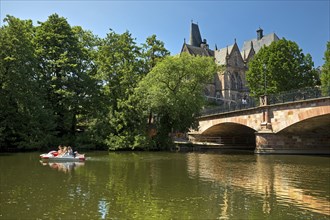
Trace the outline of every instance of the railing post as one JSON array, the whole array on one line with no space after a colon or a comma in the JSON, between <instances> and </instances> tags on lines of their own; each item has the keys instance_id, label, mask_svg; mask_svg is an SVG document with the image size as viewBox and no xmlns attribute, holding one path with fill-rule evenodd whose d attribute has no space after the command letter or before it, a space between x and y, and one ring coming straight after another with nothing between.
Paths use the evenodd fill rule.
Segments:
<instances>
[{"instance_id":1,"label":"railing post","mask_svg":"<svg viewBox=\"0 0 330 220\"><path fill-rule=\"evenodd\" d=\"M270 130L272 129L269 116L269 109L268 104L269 106L268 100L268 96L266 95L262 95L264 96L260 96L260 108L261 106L263 110L262 114L263 114L261 125L261 126L263 130Z\"/></svg>"},{"instance_id":2,"label":"railing post","mask_svg":"<svg viewBox=\"0 0 330 220\"><path fill-rule=\"evenodd\" d=\"M260 106L267 106L269 104L268 101L268 96L267 95L264 95L260 96Z\"/></svg>"}]
</instances>

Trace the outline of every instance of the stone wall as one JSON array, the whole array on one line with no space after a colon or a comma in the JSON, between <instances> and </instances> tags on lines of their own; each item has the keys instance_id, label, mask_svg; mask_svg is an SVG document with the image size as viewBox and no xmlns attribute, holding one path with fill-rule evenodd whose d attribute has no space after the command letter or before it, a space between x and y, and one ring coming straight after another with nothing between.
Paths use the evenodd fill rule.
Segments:
<instances>
[{"instance_id":1,"label":"stone wall","mask_svg":"<svg viewBox=\"0 0 330 220\"><path fill-rule=\"evenodd\" d=\"M298 134L294 135L290 134L282 135L279 134L258 132L256 135L256 146L255 153L262 154L330 154L330 136L316 136L311 134L307 136Z\"/></svg>"}]
</instances>

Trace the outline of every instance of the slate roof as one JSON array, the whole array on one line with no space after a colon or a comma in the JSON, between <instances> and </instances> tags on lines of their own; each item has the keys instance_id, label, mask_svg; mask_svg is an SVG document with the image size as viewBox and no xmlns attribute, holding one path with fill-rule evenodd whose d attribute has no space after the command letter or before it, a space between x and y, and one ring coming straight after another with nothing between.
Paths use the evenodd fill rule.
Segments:
<instances>
[{"instance_id":1,"label":"slate roof","mask_svg":"<svg viewBox=\"0 0 330 220\"><path fill-rule=\"evenodd\" d=\"M242 51L240 52L243 59L244 61L248 56L250 51Z\"/></svg>"},{"instance_id":2,"label":"slate roof","mask_svg":"<svg viewBox=\"0 0 330 220\"><path fill-rule=\"evenodd\" d=\"M202 40L198 25L198 24L191 23L191 27L190 40L190 45L197 47L199 47L202 42Z\"/></svg>"},{"instance_id":3,"label":"slate roof","mask_svg":"<svg viewBox=\"0 0 330 220\"><path fill-rule=\"evenodd\" d=\"M254 48L251 47L247 50L243 50L241 51L241 55L244 61L246 61L249 57L251 53L255 54Z\"/></svg>"},{"instance_id":4,"label":"slate roof","mask_svg":"<svg viewBox=\"0 0 330 220\"><path fill-rule=\"evenodd\" d=\"M228 48L228 54L230 54L234 46L235 45L233 45L223 48L214 51L214 55L216 64L221 65L226 65L227 50Z\"/></svg>"},{"instance_id":5,"label":"slate roof","mask_svg":"<svg viewBox=\"0 0 330 220\"><path fill-rule=\"evenodd\" d=\"M254 50L256 54L263 46L269 46L272 42L280 40L279 39L279 37L274 33L272 33L264 36L259 40L257 40L257 38L250 40L244 42L243 47L241 51L244 53L245 50L246 57L248 55L251 49L251 42L252 40Z\"/></svg>"},{"instance_id":6,"label":"slate roof","mask_svg":"<svg viewBox=\"0 0 330 220\"><path fill-rule=\"evenodd\" d=\"M189 53L189 54L193 55L206 56L214 56L214 51L206 48L198 47L187 44L185 44L184 47L186 47Z\"/></svg>"}]
</instances>

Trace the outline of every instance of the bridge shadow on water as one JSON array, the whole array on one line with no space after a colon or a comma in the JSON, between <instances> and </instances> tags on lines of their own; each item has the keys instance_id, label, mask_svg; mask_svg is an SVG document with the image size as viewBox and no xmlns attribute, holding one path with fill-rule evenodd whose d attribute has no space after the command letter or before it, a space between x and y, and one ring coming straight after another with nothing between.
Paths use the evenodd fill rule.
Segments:
<instances>
[{"instance_id":1,"label":"bridge shadow on water","mask_svg":"<svg viewBox=\"0 0 330 220\"><path fill-rule=\"evenodd\" d=\"M235 155L252 155L254 154L254 150L250 150L234 149L211 149L206 150L201 150L197 152L204 153L218 154Z\"/></svg>"}]
</instances>

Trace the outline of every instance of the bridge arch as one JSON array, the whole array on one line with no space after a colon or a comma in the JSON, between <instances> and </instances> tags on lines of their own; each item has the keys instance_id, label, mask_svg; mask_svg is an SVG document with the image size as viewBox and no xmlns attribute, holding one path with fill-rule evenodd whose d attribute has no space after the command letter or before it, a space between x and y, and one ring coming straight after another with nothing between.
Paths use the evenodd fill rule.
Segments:
<instances>
[{"instance_id":1,"label":"bridge arch","mask_svg":"<svg viewBox=\"0 0 330 220\"><path fill-rule=\"evenodd\" d=\"M254 149L256 144L255 139L255 130L245 125L238 123L228 122L224 122L212 126L207 129L200 134L205 138L212 142L216 142L223 145L230 146L234 148L247 149Z\"/></svg>"},{"instance_id":2,"label":"bridge arch","mask_svg":"<svg viewBox=\"0 0 330 220\"><path fill-rule=\"evenodd\" d=\"M210 132L213 132L213 130L220 126L232 126L228 128L231 129L231 127L235 125L239 127L242 126L247 127L253 130L254 132L258 130L260 123L253 121L249 118L244 115L242 116L234 115L230 117L214 118L207 118L207 117L202 120L199 121L199 130L201 134L206 134Z\"/></svg>"},{"instance_id":3,"label":"bridge arch","mask_svg":"<svg viewBox=\"0 0 330 220\"><path fill-rule=\"evenodd\" d=\"M229 136L248 135L254 135L255 132L257 132L253 129L245 125L246 124L231 122L222 122L209 127L201 133L202 135L209 136Z\"/></svg>"},{"instance_id":4,"label":"bridge arch","mask_svg":"<svg viewBox=\"0 0 330 220\"><path fill-rule=\"evenodd\" d=\"M279 134L297 134L311 136L323 136L323 137L329 134L330 128L330 114L326 114L324 115L317 115L312 117L306 118L300 121L297 121L285 127L278 131L276 132Z\"/></svg>"},{"instance_id":5,"label":"bridge arch","mask_svg":"<svg viewBox=\"0 0 330 220\"><path fill-rule=\"evenodd\" d=\"M282 117L276 116L281 120L277 120L277 122L272 122L273 128L273 133L291 133L296 132L300 133L305 130L310 131L314 130L318 128L325 128L325 127L329 128L330 124L330 110L329 106L320 106L310 109L299 109L296 114L291 110L284 111L281 113Z\"/></svg>"}]
</instances>

